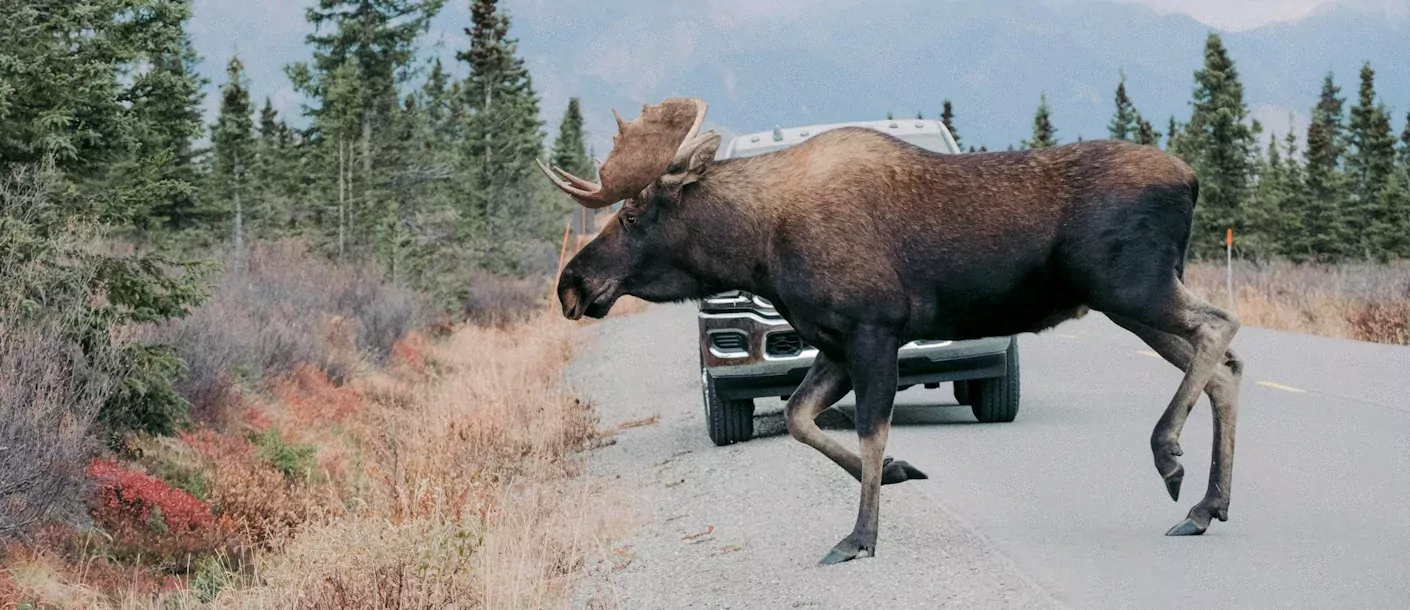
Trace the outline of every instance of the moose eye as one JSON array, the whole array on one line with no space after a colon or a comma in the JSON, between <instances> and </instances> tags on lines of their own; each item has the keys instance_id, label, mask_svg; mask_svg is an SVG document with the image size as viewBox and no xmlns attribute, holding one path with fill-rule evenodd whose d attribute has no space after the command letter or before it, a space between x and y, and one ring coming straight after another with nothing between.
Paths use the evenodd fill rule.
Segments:
<instances>
[{"instance_id":1,"label":"moose eye","mask_svg":"<svg viewBox=\"0 0 1410 610\"><path fill-rule=\"evenodd\" d=\"M637 212L630 210L623 210L621 215L622 219L625 224L630 225L634 224L637 220Z\"/></svg>"}]
</instances>

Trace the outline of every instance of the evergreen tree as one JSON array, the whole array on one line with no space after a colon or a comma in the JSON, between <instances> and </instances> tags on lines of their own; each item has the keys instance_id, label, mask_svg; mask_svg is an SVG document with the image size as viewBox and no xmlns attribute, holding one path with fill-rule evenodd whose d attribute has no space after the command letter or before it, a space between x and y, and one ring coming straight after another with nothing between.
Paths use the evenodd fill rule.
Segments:
<instances>
[{"instance_id":1,"label":"evergreen tree","mask_svg":"<svg viewBox=\"0 0 1410 610\"><path fill-rule=\"evenodd\" d=\"M416 43L442 5L443 0L318 0L317 5L306 10L306 18L316 29L306 40L314 49L312 64L293 64L286 69L295 87L319 102L310 112L318 123L339 125L337 138L324 139L319 131L320 158L336 176L325 185L331 190L336 183L338 204L337 247L340 257L351 247L363 255L369 247L373 227L384 214L375 204L376 190L386 179L385 173L379 171L379 146L388 140L384 130L391 126L399 105L398 87L410 74ZM334 112L339 116L323 117L327 112ZM335 95L340 98L335 104L329 100ZM347 104L356 99L356 107Z\"/></svg>"},{"instance_id":2,"label":"evergreen tree","mask_svg":"<svg viewBox=\"0 0 1410 610\"><path fill-rule=\"evenodd\" d=\"M468 110L461 156L471 187L472 207L470 217L484 228L478 239L484 264L501 271L522 272L527 247L550 236L570 204L566 197L549 193L542 179L536 179L534 164L543 152L543 135L539 119L538 99L523 60L517 56L517 41L508 37L509 17L497 8L497 0L475 0L471 7L473 27L465 30L470 37L469 49L457 53L457 58L470 66L463 89Z\"/></svg>"},{"instance_id":3,"label":"evergreen tree","mask_svg":"<svg viewBox=\"0 0 1410 610\"><path fill-rule=\"evenodd\" d=\"M297 176L298 164L293 155L293 132L278 115L268 97L259 113L251 185L252 194L257 193L256 199L247 206L258 206L259 225L251 228L250 233L260 238L272 238L294 229L296 212L292 209L298 199L297 192L299 181Z\"/></svg>"},{"instance_id":4,"label":"evergreen tree","mask_svg":"<svg viewBox=\"0 0 1410 610\"><path fill-rule=\"evenodd\" d=\"M1051 122L1050 112L1045 93L1040 97L1040 104L1036 112L1033 124L1033 135L1031 140L1024 141L1022 145L1024 149L1038 149L1051 147L1057 145L1056 130Z\"/></svg>"},{"instance_id":5,"label":"evergreen tree","mask_svg":"<svg viewBox=\"0 0 1410 610\"><path fill-rule=\"evenodd\" d=\"M1353 236L1349 230L1346 215L1348 208L1348 182L1342 170L1342 161L1345 154L1346 142L1343 107L1344 101L1339 95L1340 90L1329 73L1324 79L1321 95L1313 111L1307 134L1306 171L1306 184L1308 199L1300 219L1301 229L1296 247L1296 256L1320 260L1338 260L1348 252L1348 243Z\"/></svg>"},{"instance_id":6,"label":"evergreen tree","mask_svg":"<svg viewBox=\"0 0 1410 610\"><path fill-rule=\"evenodd\" d=\"M595 169L592 162L587 156L585 131L578 98L571 96L561 122L558 136L554 144L552 156L552 164L585 179L595 179Z\"/></svg>"},{"instance_id":7,"label":"evergreen tree","mask_svg":"<svg viewBox=\"0 0 1410 610\"><path fill-rule=\"evenodd\" d=\"M1247 122L1248 112L1237 70L1218 35L1211 33L1207 38L1204 67L1196 72L1192 115L1184 130L1170 148L1193 166L1199 177L1200 189L1190 249L1195 257L1211 256L1223 250L1223 239L1226 229L1232 228L1237 235L1246 233L1244 206L1250 195L1257 154L1254 128Z\"/></svg>"},{"instance_id":8,"label":"evergreen tree","mask_svg":"<svg viewBox=\"0 0 1410 610\"><path fill-rule=\"evenodd\" d=\"M30 166L51 158L67 180L99 174L108 164L124 157L134 144L132 115L121 101L125 91L118 72L139 59L140 53L126 36L120 35L117 20L122 7L115 3L53 3L42 10L0 10L0 116L0 161L8 166Z\"/></svg>"},{"instance_id":9,"label":"evergreen tree","mask_svg":"<svg viewBox=\"0 0 1410 610\"><path fill-rule=\"evenodd\" d=\"M1284 160L1279 140L1275 134L1270 137L1265 156L1260 159L1257 184L1247 207L1246 216L1248 231L1240 240L1240 252L1242 256L1256 260L1266 260L1280 254L1282 236L1288 232L1285 208L1291 195L1288 164L1295 163L1295 159Z\"/></svg>"},{"instance_id":10,"label":"evergreen tree","mask_svg":"<svg viewBox=\"0 0 1410 610\"><path fill-rule=\"evenodd\" d=\"M960 135L954 125L954 113L951 101L947 98L943 101L941 117L941 122L948 130L958 146L962 146L962 140Z\"/></svg>"},{"instance_id":11,"label":"evergreen tree","mask_svg":"<svg viewBox=\"0 0 1410 610\"><path fill-rule=\"evenodd\" d=\"M1138 117L1138 124L1136 136L1136 142L1143 145L1154 146L1159 146L1159 138L1151 123L1143 118Z\"/></svg>"},{"instance_id":12,"label":"evergreen tree","mask_svg":"<svg viewBox=\"0 0 1410 610\"><path fill-rule=\"evenodd\" d=\"M1167 139L1166 144L1166 150L1174 152L1176 149L1176 143L1181 127L1174 117L1172 115L1169 120L1168 126L1166 134Z\"/></svg>"},{"instance_id":13,"label":"evergreen tree","mask_svg":"<svg viewBox=\"0 0 1410 610\"><path fill-rule=\"evenodd\" d=\"M1115 113L1107 128L1111 139L1127 141L1136 141L1140 127L1140 116L1128 96L1125 85L1126 78L1123 70L1120 74L1120 80L1115 95Z\"/></svg>"},{"instance_id":14,"label":"evergreen tree","mask_svg":"<svg viewBox=\"0 0 1410 610\"><path fill-rule=\"evenodd\" d=\"M1410 113L1407 113L1405 126L1400 138L1400 143L1397 155L1398 162L1380 196L1382 200L1381 206L1387 211L1390 220L1383 234L1389 238L1381 245L1389 256L1410 260Z\"/></svg>"},{"instance_id":15,"label":"evergreen tree","mask_svg":"<svg viewBox=\"0 0 1410 610\"><path fill-rule=\"evenodd\" d=\"M1398 155L1398 163L1401 168L1410 168L1410 112L1407 112L1404 128L1400 136L1400 145Z\"/></svg>"},{"instance_id":16,"label":"evergreen tree","mask_svg":"<svg viewBox=\"0 0 1410 610\"><path fill-rule=\"evenodd\" d=\"M316 118L316 127L323 143L322 153L332 161L327 164L336 169L336 232L335 251L340 259L348 254L349 241L357 239L359 231L353 224L358 220L354 205L353 182L356 147L361 131L365 90L361 86L360 73L356 63L349 60L324 81L326 86L322 107Z\"/></svg>"},{"instance_id":17,"label":"evergreen tree","mask_svg":"<svg viewBox=\"0 0 1410 610\"><path fill-rule=\"evenodd\" d=\"M1348 129L1350 147L1346 159L1346 168L1349 175L1351 203L1348 219L1348 229L1358 244L1357 254L1373 259L1385 260L1394 254L1383 250L1382 245L1392 241L1392 237L1384 233L1398 229L1393 217L1393 198L1382 197L1381 191L1386 188L1395 168L1395 139L1390 122L1389 110L1383 104L1377 103L1374 88L1374 72L1368 61L1361 69L1358 103L1351 108Z\"/></svg>"},{"instance_id":18,"label":"evergreen tree","mask_svg":"<svg viewBox=\"0 0 1410 610\"><path fill-rule=\"evenodd\" d=\"M243 66L238 57L232 57L227 67L228 81L221 89L221 104L217 122L212 129L213 159L212 177L215 193L224 204L231 222L231 238L237 252L244 252L246 215L244 205L249 189L249 176L255 161L255 143L253 119L253 107L243 75Z\"/></svg>"},{"instance_id":19,"label":"evergreen tree","mask_svg":"<svg viewBox=\"0 0 1410 610\"><path fill-rule=\"evenodd\" d=\"M135 79L130 95L138 145L131 165L161 168L154 175L161 192L148 209L129 210L129 222L143 232L165 228L189 230L202 221L197 196L197 185L201 179L193 141L201 136L203 130L201 108L204 97L202 88L207 81L197 73L198 57L184 27L191 14L188 1L159 3L155 14L163 34L150 38L152 47L145 52L150 68ZM120 164L114 167L118 176L144 173L126 164Z\"/></svg>"}]
</instances>

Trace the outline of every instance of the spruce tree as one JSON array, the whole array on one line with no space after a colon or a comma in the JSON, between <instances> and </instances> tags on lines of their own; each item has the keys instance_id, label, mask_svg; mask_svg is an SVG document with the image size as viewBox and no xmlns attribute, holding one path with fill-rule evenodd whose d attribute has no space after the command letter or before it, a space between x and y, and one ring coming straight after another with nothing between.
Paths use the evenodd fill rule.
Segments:
<instances>
[{"instance_id":1,"label":"spruce tree","mask_svg":"<svg viewBox=\"0 0 1410 610\"><path fill-rule=\"evenodd\" d=\"M1392 203L1393 198L1382 197L1381 191L1386 188L1395 168L1395 139L1390 122L1389 112L1383 103L1377 103L1374 88L1374 71L1367 61L1360 70L1360 85L1357 104L1351 108L1348 130L1350 148L1346 158L1346 166L1350 181L1350 212L1347 216L1349 230L1358 244L1358 251L1353 253L1372 259L1384 260L1394 255L1381 247L1392 239L1386 232L1396 230L1398 224L1392 221L1392 209L1385 206Z\"/></svg>"},{"instance_id":2,"label":"spruce tree","mask_svg":"<svg viewBox=\"0 0 1410 610\"><path fill-rule=\"evenodd\" d=\"M251 186L258 199L245 207L258 206L259 225L251 228L250 233L259 238L275 238L296 230L301 223L299 207L303 201L303 169L294 131L279 116L270 99L266 98L257 123L258 138L255 148L255 161Z\"/></svg>"},{"instance_id":3,"label":"spruce tree","mask_svg":"<svg viewBox=\"0 0 1410 610\"><path fill-rule=\"evenodd\" d=\"M571 97L560 124L559 133L554 145L552 155L552 163L574 175L591 180L595 179L593 162L587 156L585 131L578 97Z\"/></svg>"},{"instance_id":4,"label":"spruce tree","mask_svg":"<svg viewBox=\"0 0 1410 610\"><path fill-rule=\"evenodd\" d=\"M1397 156L1400 168L1410 169L1410 112L1406 113L1405 126L1400 136L1400 144Z\"/></svg>"},{"instance_id":5,"label":"spruce tree","mask_svg":"<svg viewBox=\"0 0 1410 610\"><path fill-rule=\"evenodd\" d=\"M472 189L471 217L479 221L485 232L477 239L484 264L504 272L522 272L527 247L550 236L570 204L561 193L554 197L535 176L534 162L543 152L543 137L538 109L538 99L522 58L517 56L517 41L508 37L509 17L497 7L497 0L475 0L471 7L473 26L464 30L470 37L469 49L457 53L457 59L468 64L469 70L463 89L466 100L465 136L461 155Z\"/></svg>"},{"instance_id":6,"label":"spruce tree","mask_svg":"<svg viewBox=\"0 0 1410 610\"><path fill-rule=\"evenodd\" d=\"M135 79L130 96L138 144L132 164L120 164L114 167L119 175L151 175L159 187L160 194L146 210L133 210L132 224L140 230L174 229L189 230L204 221L198 202L197 186L201 179L193 142L203 133L201 107L204 97L202 88L207 81L197 71L198 57L184 27L190 16L190 8L187 2L173 2L157 12L162 24L163 35L154 37L147 55L150 68ZM133 166L147 166L149 172ZM154 175L149 169L160 168ZM140 188L151 189L151 183Z\"/></svg>"},{"instance_id":7,"label":"spruce tree","mask_svg":"<svg viewBox=\"0 0 1410 610\"><path fill-rule=\"evenodd\" d=\"M231 222L231 238L237 252L244 252L246 213L244 205L249 193L249 177L255 161L255 140L253 130L253 107L244 78L243 65L237 57L232 57L227 67L228 80L221 90L221 104L217 121L212 130L213 159L212 176L215 193L224 204Z\"/></svg>"},{"instance_id":8,"label":"spruce tree","mask_svg":"<svg viewBox=\"0 0 1410 610\"><path fill-rule=\"evenodd\" d=\"M1126 78L1123 70L1120 74L1120 80L1115 95L1115 113L1108 126L1108 131L1111 139L1126 141L1137 141L1140 127L1140 116L1128 96L1125 84Z\"/></svg>"},{"instance_id":9,"label":"spruce tree","mask_svg":"<svg viewBox=\"0 0 1410 610\"><path fill-rule=\"evenodd\" d=\"M444 0L318 0L317 5L306 10L306 17L316 30L305 39L313 48L313 62L294 64L286 69L296 88L319 102L310 112L318 123L338 123L338 138L319 138L319 157L326 166L325 189L336 192L339 203L338 250L341 256L351 249L361 256L370 249L373 227L382 217L382 211L374 205L378 190L387 178L379 169L381 159L380 149L390 136L383 132L391 126L400 101L398 89L410 74L418 40L427 30L430 20L440 9ZM341 72L344 76L355 74L357 79L337 78ZM327 112L337 112L337 117L323 117ZM347 102L356 99L356 107L349 108ZM331 102L337 88L338 103ZM353 129L345 124L351 119Z\"/></svg>"},{"instance_id":10,"label":"spruce tree","mask_svg":"<svg viewBox=\"0 0 1410 610\"><path fill-rule=\"evenodd\" d=\"M1200 190L1190 249L1196 257L1211 256L1223 250L1225 230L1232 228L1236 234L1246 233L1244 207L1250 195L1257 156L1255 131L1247 122L1248 112L1237 70L1218 35L1211 33L1207 38L1204 67L1196 72L1192 115L1183 132L1172 145L1172 150L1192 165L1199 176Z\"/></svg>"},{"instance_id":11,"label":"spruce tree","mask_svg":"<svg viewBox=\"0 0 1410 610\"><path fill-rule=\"evenodd\" d=\"M1380 195L1382 199L1382 206L1387 212L1390 219L1385 233L1389 238L1382 246L1389 256L1404 259L1410 259L1410 113L1407 113L1405 126L1401 135L1396 166Z\"/></svg>"},{"instance_id":12,"label":"spruce tree","mask_svg":"<svg viewBox=\"0 0 1410 610\"><path fill-rule=\"evenodd\" d=\"M1346 148L1346 139L1343 108L1344 100L1339 96L1340 90L1330 73L1325 76L1319 100L1313 109L1307 135L1306 170L1307 203L1304 207L1301 220L1301 231L1297 245L1298 255L1317 260L1332 261L1339 260L1351 250L1348 245L1353 237L1348 226L1348 182L1341 168Z\"/></svg>"},{"instance_id":13,"label":"spruce tree","mask_svg":"<svg viewBox=\"0 0 1410 610\"><path fill-rule=\"evenodd\" d=\"M1240 241L1240 255L1257 260L1268 260L1281 254L1282 238L1289 230L1286 209L1291 193L1289 163L1295 163L1295 159L1284 160L1284 152L1280 148L1281 143L1275 134L1271 134L1266 150L1266 154L1259 160L1257 185L1246 209L1246 223L1249 228Z\"/></svg>"},{"instance_id":14,"label":"spruce tree","mask_svg":"<svg viewBox=\"0 0 1410 610\"><path fill-rule=\"evenodd\" d=\"M1143 145L1154 146L1158 146L1159 137L1150 122L1138 116L1138 124L1136 138L1136 142Z\"/></svg>"},{"instance_id":15,"label":"spruce tree","mask_svg":"<svg viewBox=\"0 0 1410 610\"><path fill-rule=\"evenodd\" d=\"M941 121L955 141L958 147L962 147L962 140L960 135L954 125L954 115L952 103L950 99L946 98L943 102L942 106Z\"/></svg>"},{"instance_id":16,"label":"spruce tree","mask_svg":"<svg viewBox=\"0 0 1410 610\"><path fill-rule=\"evenodd\" d=\"M1023 142L1023 149L1039 149L1052 147L1057 145L1056 130L1051 121L1050 113L1045 94L1040 97L1040 104L1035 114L1032 139Z\"/></svg>"}]
</instances>

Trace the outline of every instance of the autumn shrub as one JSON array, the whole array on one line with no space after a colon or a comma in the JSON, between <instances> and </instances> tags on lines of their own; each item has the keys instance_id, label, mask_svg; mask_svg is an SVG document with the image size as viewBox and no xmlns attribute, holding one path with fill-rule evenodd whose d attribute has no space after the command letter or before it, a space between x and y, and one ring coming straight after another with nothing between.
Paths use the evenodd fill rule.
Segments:
<instances>
[{"instance_id":1,"label":"autumn shrub","mask_svg":"<svg viewBox=\"0 0 1410 610\"><path fill-rule=\"evenodd\" d=\"M293 480L259 457L259 448L247 438L238 434L217 432L209 429L201 429L181 435L181 441L205 460L210 489L208 501L218 515L228 535L232 552L242 555L255 551L276 548L289 539L306 522L332 513L314 490Z\"/></svg>"},{"instance_id":2,"label":"autumn shrub","mask_svg":"<svg viewBox=\"0 0 1410 610\"><path fill-rule=\"evenodd\" d=\"M548 287L547 281L542 277L521 278L492 274L479 270L469 278L468 295L463 304L463 311L470 322L484 326L503 326L515 323L521 323L543 310L546 305L545 297Z\"/></svg>"},{"instance_id":3,"label":"autumn shrub","mask_svg":"<svg viewBox=\"0 0 1410 610\"><path fill-rule=\"evenodd\" d=\"M313 364L340 380L347 379L359 359L385 363L397 341L417 325L424 315L425 305L413 291L390 284L371 268L335 264L308 252L298 241L256 244L242 255L227 254L211 300L188 317L147 330L153 341L173 346L187 368L175 387L196 407L198 418L207 422L232 401L240 386L258 386L269 379L293 374L300 365Z\"/></svg>"},{"instance_id":4,"label":"autumn shrub","mask_svg":"<svg viewBox=\"0 0 1410 610\"><path fill-rule=\"evenodd\" d=\"M96 459L90 465L89 474L96 484L92 510L93 521L112 537L114 550L121 556L143 559L175 567L188 564L192 559L215 551L221 539L220 525L207 504L157 478L106 459Z\"/></svg>"},{"instance_id":5,"label":"autumn shrub","mask_svg":"<svg viewBox=\"0 0 1410 610\"><path fill-rule=\"evenodd\" d=\"M61 322L29 319L20 312L0 310L0 537L14 533L50 515L52 511L79 494L85 460L93 448L88 435L111 384L66 334Z\"/></svg>"},{"instance_id":6,"label":"autumn shrub","mask_svg":"<svg viewBox=\"0 0 1410 610\"><path fill-rule=\"evenodd\" d=\"M1402 301L1375 301L1361 304L1352 315L1350 323L1358 339L1369 341L1399 345L1410 345L1410 297Z\"/></svg>"}]
</instances>

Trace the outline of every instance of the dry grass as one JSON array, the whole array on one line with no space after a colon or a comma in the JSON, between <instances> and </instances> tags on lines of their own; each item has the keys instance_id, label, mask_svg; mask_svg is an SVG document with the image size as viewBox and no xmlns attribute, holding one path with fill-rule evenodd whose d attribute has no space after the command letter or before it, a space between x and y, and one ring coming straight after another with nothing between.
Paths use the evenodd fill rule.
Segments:
<instances>
[{"instance_id":1,"label":"dry grass","mask_svg":"<svg viewBox=\"0 0 1410 610\"><path fill-rule=\"evenodd\" d=\"M247 429L279 430L288 443L315 448L314 473L290 479L247 458L255 453L235 430L187 434L178 447L152 448L151 454L170 453L169 460L204 470L211 483L210 503L229 520L286 510L297 513L274 526L253 522L246 527L260 532L240 538L245 567L208 577L196 572L180 590L138 590L92 586L52 554L17 558L1 580L19 599L40 600L61 607L110 608L198 607L201 580L224 583L206 597L211 607L266 608L540 608L561 606L573 581L627 524L604 485L581 477L582 451L601 440L591 408L561 390L560 369L573 356L577 326L546 312L527 323L495 327L465 327L435 345L415 335L396 347L391 368L336 387L314 368L275 386L268 403L247 405L238 418Z\"/></svg>"},{"instance_id":2,"label":"dry grass","mask_svg":"<svg viewBox=\"0 0 1410 610\"><path fill-rule=\"evenodd\" d=\"M1235 311L1245 325L1366 341L1404 345L1410 342L1410 262L1386 266L1363 265L1321 266L1276 263L1259 266L1238 261L1234 266ZM1228 302L1224 265L1198 264L1187 269L1186 282L1194 292L1222 307Z\"/></svg>"}]
</instances>

